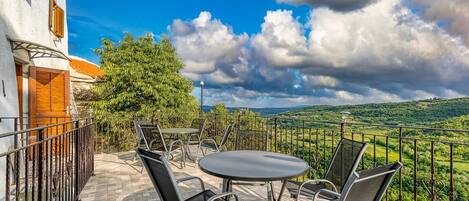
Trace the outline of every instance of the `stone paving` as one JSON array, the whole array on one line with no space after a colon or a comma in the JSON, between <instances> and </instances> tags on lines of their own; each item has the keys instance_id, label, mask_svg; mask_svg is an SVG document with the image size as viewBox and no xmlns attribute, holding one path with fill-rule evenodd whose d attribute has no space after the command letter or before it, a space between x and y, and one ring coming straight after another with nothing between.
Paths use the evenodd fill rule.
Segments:
<instances>
[{"instance_id":1,"label":"stone paving","mask_svg":"<svg viewBox=\"0 0 469 201\"><path fill-rule=\"evenodd\" d=\"M157 195L145 170L142 171L142 167L138 159L134 158L135 152L127 152L123 153L103 154L95 154L95 176L91 177L80 196L81 201L112 201L110 200L135 201L160 200ZM176 178L191 176L197 176L203 179L205 183L205 187L211 189L216 193L220 193L221 179L204 173L192 162L188 162L186 166L182 169L172 166ZM267 190L266 186L251 186L234 186L233 191L239 196L240 200L254 201L261 200L266 200ZM196 181L179 185L184 198L187 198L195 194L201 188ZM275 192L279 194L281 183L274 183ZM285 192L281 200L295 200L290 198L289 193Z\"/></svg>"}]
</instances>

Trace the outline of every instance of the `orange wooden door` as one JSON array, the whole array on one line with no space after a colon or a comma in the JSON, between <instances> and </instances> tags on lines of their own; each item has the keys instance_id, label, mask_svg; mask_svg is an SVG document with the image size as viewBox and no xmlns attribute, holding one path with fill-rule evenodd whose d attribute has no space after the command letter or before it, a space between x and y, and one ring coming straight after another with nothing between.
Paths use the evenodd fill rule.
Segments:
<instances>
[{"instance_id":1,"label":"orange wooden door","mask_svg":"<svg viewBox=\"0 0 469 201\"><path fill-rule=\"evenodd\" d=\"M23 80L22 65L17 63L15 63L16 75L17 84L18 94L19 119L19 125L15 125L15 126L19 126L18 130L24 129L23 128Z\"/></svg>"},{"instance_id":2,"label":"orange wooden door","mask_svg":"<svg viewBox=\"0 0 469 201\"><path fill-rule=\"evenodd\" d=\"M70 72L37 67L30 67L29 90L29 96L30 126L35 127L61 123L70 121L70 116L68 110L70 103L70 86L69 73ZM44 138L63 133L70 128L71 124L66 126L57 126L46 129Z\"/></svg>"}]
</instances>

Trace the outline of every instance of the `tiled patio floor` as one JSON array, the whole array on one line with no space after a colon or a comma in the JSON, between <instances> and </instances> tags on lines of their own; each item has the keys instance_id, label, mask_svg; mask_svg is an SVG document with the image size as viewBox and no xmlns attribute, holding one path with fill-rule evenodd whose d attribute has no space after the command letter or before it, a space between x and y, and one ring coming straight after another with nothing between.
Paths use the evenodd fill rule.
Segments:
<instances>
[{"instance_id":1,"label":"tiled patio floor","mask_svg":"<svg viewBox=\"0 0 469 201\"><path fill-rule=\"evenodd\" d=\"M82 201L109 201L113 200L136 201L159 200L148 176L144 169L143 173L139 173L142 168L138 160L133 160L134 152L126 152L124 153L102 154L95 155L95 176L91 177L80 196ZM195 164L190 162L186 167L182 169L172 166L174 172L177 178L189 176L197 176L202 178L205 182L205 187L210 189L217 193L220 193L221 179L203 173ZM234 186L233 191L238 194L241 200L247 200L251 201L258 200L266 200L267 191L266 186ZM180 189L185 199L196 193L200 188L196 181L180 185ZM285 192L281 200L294 200L289 197L289 193ZM279 183L274 183L275 192L278 194L281 184Z\"/></svg>"}]
</instances>

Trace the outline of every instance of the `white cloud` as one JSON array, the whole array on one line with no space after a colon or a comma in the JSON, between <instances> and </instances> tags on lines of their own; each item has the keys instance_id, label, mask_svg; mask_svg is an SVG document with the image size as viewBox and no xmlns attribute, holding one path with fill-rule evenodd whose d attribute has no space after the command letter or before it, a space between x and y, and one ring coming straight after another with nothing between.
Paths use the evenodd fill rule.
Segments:
<instances>
[{"instance_id":1,"label":"white cloud","mask_svg":"<svg viewBox=\"0 0 469 201\"><path fill-rule=\"evenodd\" d=\"M282 106L305 104L345 104L396 101L435 97L459 97L469 94L469 79L469 50L459 38L436 24L424 19L403 4L403 0L382 0L365 6L359 10L345 12L328 7L321 7L313 9L310 14L308 23L302 24L293 15L292 11L284 10L268 11L261 26L260 32L249 36L245 34L235 34L231 27L212 17L210 13L204 11L192 21L175 20L170 27L171 36L179 55L187 65L182 73L193 80L206 80L209 84L208 89L212 102L223 101L232 106Z\"/></svg>"},{"instance_id":2,"label":"white cloud","mask_svg":"<svg viewBox=\"0 0 469 201\"><path fill-rule=\"evenodd\" d=\"M264 60L270 60L270 67L297 67L305 74L314 75L329 76L344 82L360 85L386 91L389 90L387 84L397 83L402 88L412 90L422 90L439 95L443 95L441 88L450 89L463 94L469 94L469 89L461 87L466 81L465 77L469 75L469 51L467 47L435 24L423 21L408 8L404 7L401 0L384 0L368 6L359 11L343 13L326 8L317 8L312 11L308 25L311 32L306 40L300 33L304 32L296 19L292 17L290 12L286 11L269 12L264 23L262 32L253 39L253 48L264 55ZM275 28L263 29L266 24L274 26L279 23L283 29L294 30L286 33L290 41L298 41L294 44L285 42L279 43L282 34ZM275 16L280 14L283 18L275 23L268 16ZM258 42L257 38L261 38L262 43ZM307 44L302 43L307 40Z\"/></svg>"},{"instance_id":3,"label":"white cloud","mask_svg":"<svg viewBox=\"0 0 469 201\"><path fill-rule=\"evenodd\" d=\"M444 22L448 23L447 29L452 35L460 36L462 40L464 40L466 45L469 45L469 1L465 0L414 0L415 5L423 7L424 12L423 17L427 20L438 22Z\"/></svg>"},{"instance_id":4,"label":"white cloud","mask_svg":"<svg viewBox=\"0 0 469 201\"><path fill-rule=\"evenodd\" d=\"M306 38L301 24L297 20L292 17L292 11L278 10L276 11L268 11L266 16L264 18L264 22L261 26L262 28L261 33L255 35L251 41L251 45L255 53L262 57L267 66L275 67L279 66L284 67L290 67L300 65L304 61L304 56L307 52L306 43Z\"/></svg>"},{"instance_id":5,"label":"white cloud","mask_svg":"<svg viewBox=\"0 0 469 201\"><path fill-rule=\"evenodd\" d=\"M320 76L310 75L305 75L302 77L305 82L312 85L314 87L337 87L340 83L340 81L332 77L328 76L318 75Z\"/></svg>"},{"instance_id":6,"label":"white cloud","mask_svg":"<svg viewBox=\"0 0 469 201\"><path fill-rule=\"evenodd\" d=\"M245 33L237 35L232 31L231 27L224 24L216 19L212 19L210 12L201 12L199 16L193 20L189 22L178 19L174 20L172 24L169 28L172 40L178 54L183 60L186 65L182 73L191 78L195 78L194 74L206 74L215 73L218 80L226 79L227 80L236 81L237 73L239 73L244 69L232 69L235 67L242 67L242 50L249 37Z\"/></svg>"}]
</instances>

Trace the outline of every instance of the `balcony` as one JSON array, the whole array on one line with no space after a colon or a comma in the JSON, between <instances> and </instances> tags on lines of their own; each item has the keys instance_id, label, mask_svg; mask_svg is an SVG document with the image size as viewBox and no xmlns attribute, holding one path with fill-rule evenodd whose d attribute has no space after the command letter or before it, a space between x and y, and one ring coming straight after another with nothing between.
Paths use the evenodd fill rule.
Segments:
<instances>
[{"instance_id":1,"label":"balcony","mask_svg":"<svg viewBox=\"0 0 469 201\"><path fill-rule=\"evenodd\" d=\"M341 137L368 143L368 148L357 169L365 169L398 161L402 162L404 166L395 177L383 200L467 200L463 190L468 187L467 179L469 163L467 156L468 143L450 139L443 141L438 139L437 135L459 133L468 134L467 130L437 129L395 125L376 125L348 122L321 122L302 119L241 115L237 116L205 116L208 121L206 131L208 135L220 137L227 123L238 123L241 127L228 139L227 150L261 150L281 153L298 157L306 161L311 168L309 172L294 180L302 181L309 178L321 178L324 174ZM0 154L1 159L8 161L4 175L7 181L0 186L8 193L5 200L74 200L79 197L82 201L91 200L159 200L147 174L136 157L131 147L119 142L133 137L132 124L110 125L105 122L97 123L91 118L52 122L51 124L9 133L1 134L1 138L13 137L15 149ZM191 161L183 168L173 167L176 177L199 176L206 182L206 187L220 193L221 179L205 174ZM266 185L236 185L232 190L239 195L241 200L266 200ZM159 120L163 127L178 127L189 126L190 120L182 119L183 114ZM197 183L189 183L181 186L183 196L187 197L193 194ZM425 138L413 136L416 131L424 133L429 136ZM281 200L291 200L289 193L285 192ZM279 192L280 184L275 183L273 192ZM5 120L17 125L21 121L14 119ZM192 154L196 147L191 146Z\"/></svg>"}]
</instances>

